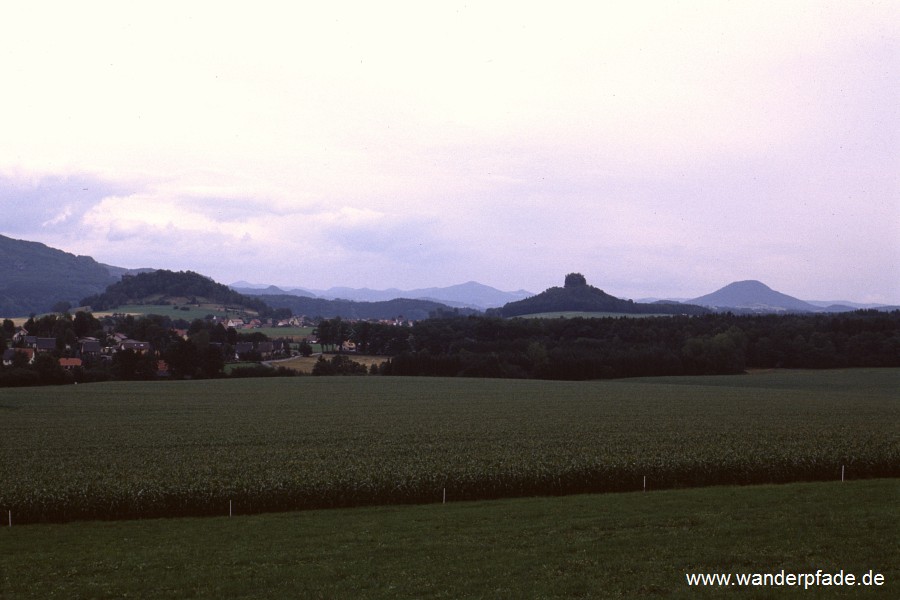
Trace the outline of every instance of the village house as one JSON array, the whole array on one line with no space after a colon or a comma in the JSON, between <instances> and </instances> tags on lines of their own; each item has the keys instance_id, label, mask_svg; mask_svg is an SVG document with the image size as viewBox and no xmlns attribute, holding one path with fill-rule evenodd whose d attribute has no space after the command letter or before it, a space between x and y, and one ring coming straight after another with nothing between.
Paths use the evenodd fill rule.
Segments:
<instances>
[{"instance_id":1,"label":"village house","mask_svg":"<svg viewBox=\"0 0 900 600\"><path fill-rule=\"evenodd\" d=\"M67 370L71 370L77 367L82 367L82 359L78 358L59 358L59 364L63 369Z\"/></svg>"},{"instance_id":2,"label":"village house","mask_svg":"<svg viewBox=\"0 0 900 600\"><path fill-rule=\"evenodd\" d=\"M121 351L131 350L139 354L141 354L150 351L150 344L147 342L138 341L129 339L126 339L119 344L118 349Z\"/></svg>"},{"instance_id":3,"label":"village house","mask_svg":"<svg viewBox=\"0 0 900 600\"><path fill-rule=\"evenodd\" d=\"M294 316L289 319L283 320L278 321L274 326L281 327L300 327L304 324L301 317Z\"/></svg>"},{"instance_id":4,"label":"village house","mask_svg":"<svg viewBox=\"0 0 900 600\"><path fill-rule=\"evenodd\" d=\"M84 358L95 357L100 355L102 351L101 342L95 338L83 338L78 340L79 346L79 352L83 359Z\"/></svg>"},{"instance_id":5,"label":"village house","mask_svg":"<svg viewBox=\"0 0 900 600\"><path fill-rule=\"evenodd\" d=\"M45 352L54 351L56 348L56 338L45 338L33 336L25 336L25 346L39 352Z\"/></svg>"},{"instance_id":6,"label":"village house","mask_svg":"<svg viewBox=\"0 0 900 600\"><path fill-rule=\"evenodd\" d=\"M246 357L255 350L251 342L240 342L235 345L235 359L240 360Z\"/></svg>"},{"instance_id":7,"label":"village house","mask_svg":"<svg viewBox=\"0 0 900 600\"><path fill-rule=\"evenodd\" d=\"M2 357L3 366L11 366L14 362L15 357L17 353L25 355L27 364L34 364L35 351L31 348L10 348L5 350Z\"/></svg>"}]
</instances>

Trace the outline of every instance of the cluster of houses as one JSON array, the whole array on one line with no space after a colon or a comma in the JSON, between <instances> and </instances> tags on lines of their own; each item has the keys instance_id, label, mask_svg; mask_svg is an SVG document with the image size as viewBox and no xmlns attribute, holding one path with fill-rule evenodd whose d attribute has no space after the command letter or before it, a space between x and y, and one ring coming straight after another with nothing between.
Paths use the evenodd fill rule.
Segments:
<instances>
[{"instance_id":1,"label":"cluster of houses","mask_svg":"<svg viewBox=\"0 0 900 600\"><path fill-rule=\"evenodd\" d=\"M110 360L115 353L130 350L140 355L152 350L149 342L134 340L120 333L114 333L108 338L106 346L98 338L88 337L79 339L75 348L67 347L65 352L74 356L58 359L60 366L68 370L101 360ZM13 337L13 347L4 350L2 360L3 366L10 366L14 364L17 354L24 356L26 364L33 364L38 354L54 352L58 349L56 338L50 338L31 336L24 328L20 328ZM257 342L241 342L235 345L233 357L228 358L235 360L256 359L267 360L283 356L290 356L291 350L289 342L284 340ZM175 330L176 334L187 340L187 330ZM160 369L165 370L165 366L161 360Z\"/></svg>"},{"instance_id":2,"label":"cluster of houses","mask_svg":"<svg viewBox=\"0 0 900 600\"><path fill-rule=\"evenodd\" d=\"M130 339L122 334L113 334L110 339L112 343L104 347L98 339L90 337L79 339L76 348L65 348L69 352L77 356L58 358L60 366L68 370L82 366L87 362L92 360L109 359L115 352L129 350L142 354L150 350L150 343ZM14 347L6 349L3 354L2 361L4 366L9 366L13 364L17 354L25 355L25 363L33 364L36 356L42 353L49 353L57 350L57 338L31 336L24 328L20 328L12 338Z\"/></svg>"},{"instance_id":3,"label":"cluster of houses","mask_svg":"<svg viewBox=\"0 0 900 600\"><path fill-rule=\"evenodd\" d=\"M56 338L48 338L29 335L28 331L20 327L12 338L13 347L3 351L2 360L3 366L10 366L15 363L17 355L22 355L26 364L33 364L37 355L58 351L70 356L58 359L60 366L68 370L88 365L101 360L110 360L115 353L130 350L138 354L143 354L152 350L150 342L134 340L120 333L113 333L103 342L97 338L89 337L78 339L76 345L69 345L64 348L58 348ZM235 345L232 355L225 360L267 360L291 356L290 342L284 340L257 342L240 342ZM276 321L269 319L214 318L228 329L245 330L266 327L295 327L306 326L310 324L306 317L294 316L289 319ZM393 319L379 322L397 326L410 326L411 322L400 317ZM356 350L355 344L346 339L341 345L341 351L352 352ZM188 335L186 330L175 330L176 334L187 340ZM312 344L319 343L314 339L308 337L306 341Z\"/></svg>"},{"instance_id":4,"label":"cluster of houses","mask_svg":"<svg viewBox=\"0 0 900 600\"><path fill-rule=\"evenodd\" d=\"M288 319L276 321L269 319L259 319L257 318L246 320L239 318L229 318L222 320L217 318L213 321L220 322L227 328L234 328L235 330L261 328L262 327L301 327L307 325L308 321L303 317L295 316Z\"/></svg>"},{"instance_id":5,"label":"cluster of houses","mask_svg":"<svg viewBox=\"0 0 900 600\"><path fill-rule=\"evenodd\" d=\"M285 340L278 340L274 341L267 341L254 343L250 342L240 342L235 345L234 357L238 360L258 358L262 360L268 360L279 357L290 356L291 350L289 342Z\"/></svg>"}]
</instances>

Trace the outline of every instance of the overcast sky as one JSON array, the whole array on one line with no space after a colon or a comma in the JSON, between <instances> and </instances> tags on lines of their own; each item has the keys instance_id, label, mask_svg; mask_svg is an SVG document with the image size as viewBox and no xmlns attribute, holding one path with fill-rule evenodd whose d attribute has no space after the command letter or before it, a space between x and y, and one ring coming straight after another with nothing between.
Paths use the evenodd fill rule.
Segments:
<instances>
[{"instance_id":1,"label":"overcast sky","mask_svg":"<svg viewBox=\"0 0 900 600\"><path fill-rule=\"evenodd\" d=\"M900 1L718 2L268 2L16 3L4 6L0 37L0 234L35 241L118 266L195 270L226 284L238 281L322 289L335 285L372 288L445 286L473 280L502 289L542 291L575 270L606 292L625 298L700 296L736 280L756 279L800 299L900 302Z\"/></svg>"}]
</instances>

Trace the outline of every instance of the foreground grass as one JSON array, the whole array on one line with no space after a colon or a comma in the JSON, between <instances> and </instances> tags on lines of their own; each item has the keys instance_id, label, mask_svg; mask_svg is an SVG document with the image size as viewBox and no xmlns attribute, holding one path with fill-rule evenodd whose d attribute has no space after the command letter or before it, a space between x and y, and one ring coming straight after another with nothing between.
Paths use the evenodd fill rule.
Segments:
<instances>
[{"instance_id":1,"label":"foreground grass","mask_svg":"<svg viewBox=\"0 0 900 600\"><path fill-rule=\"evenodd\" d=\"M97 522L13 527L0 530L0 597L6 598L498 598L717 597L821 597L896 598L900 592L900 520L896 511L900 496L900 481L892 479L839 483L817 483L523 499L420 506L343 509L224 518ZM775 573L786 572L882 573L886 581L880 588L821 587L808 590L766 587L697 588L686 585L685 573Z\"/></svg>"}]
</instances>

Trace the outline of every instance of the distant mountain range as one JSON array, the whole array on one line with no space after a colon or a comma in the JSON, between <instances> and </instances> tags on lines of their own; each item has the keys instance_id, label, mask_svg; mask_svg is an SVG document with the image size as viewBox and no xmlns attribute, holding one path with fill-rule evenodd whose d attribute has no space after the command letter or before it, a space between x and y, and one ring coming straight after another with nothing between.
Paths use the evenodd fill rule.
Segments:
<instances>
[{"instance_id":1,"label":"distant mountain range","mask_svg":"<svg viewBox=\"0 0 900 600\"><path fill-rule=\"evenodd\" d=\"M428 300L455 307L483 310L526 298L534 295L531 291L521 290L510 292L502 291L489 286L472 281L447 287L437 287L403 290L394 288L379 290L365 288L333 287L327 290L314 290L298 288L284 290L275 286L256 285L241 281L230 284L231 288L245 295L287 295L334 300L339 299L360 302L381 302L400 298Z\"/></svg>"},{"instance_id":2,"label":"distant mountain range","mask_svg":"<svg viewBox=\"0 0 900 600\"><path fill-rule=\"evenodd\" d=\"M459 315L488 310L505 314L526 314L521 303L542 296L525 307L529 310L542 304L560 306L558 302L542 302L548 299L546 293L536 295L524 290L502 291L473 281L443 288L435 287L410 290L336 287L325 290L315 290L298 287L286 290L274 286L253 284L241 281L228 286L240 294L262 298L271 307L290 307L298 314L330 316L356 315L360 318L375 318L366 315L383 312L415 319L448 308L459 308ZM0 235L0 318L17 317L49 312L62 305L78 306L82 299L103 293L123 276L157 271L151 268L129 269L102 264L87 256L78 256L35 242L14 239ZM815 312L837 312L868 308L900 311L900 307L846 302L804 301L776 291L758 281L741 281L732 283L710 294L686 300L680 303L706 307L712 310L752 313ZM579 290L572 294L550 293L573 300L570 307L555 310L622 312L686 312L675 300L636 302L620 299L587 285L591 290ZM574 301L579 294L585 297ZM530 312L549 312L541 309Z\"/></svg>"},{"instance_id":3,"label":"distant mountain range","mask_svg":"<svg viewBox=\"0 0 900 600\"><path fill-rule=\"evenodd\" d=\"M482 313L474 308L451 307L446 304L426 299L395 298L381 301L358 301L342 299L330 299L291 295L263 295L257 297L273 309L285 308L290 309L292 314L314 318L318 317L329 318L339 317L352 320L423 320L438 314L463 316Z\"/></svg>"}]
</instances>

